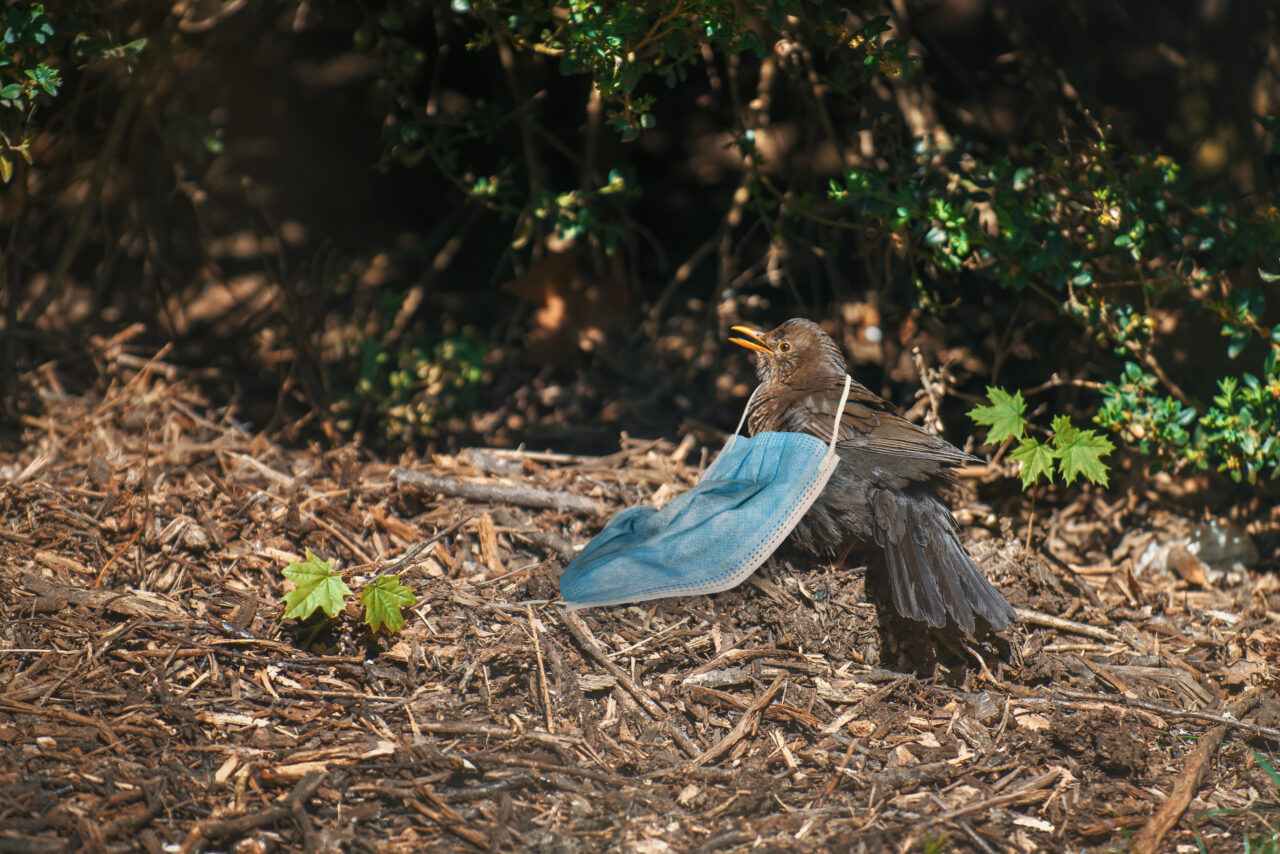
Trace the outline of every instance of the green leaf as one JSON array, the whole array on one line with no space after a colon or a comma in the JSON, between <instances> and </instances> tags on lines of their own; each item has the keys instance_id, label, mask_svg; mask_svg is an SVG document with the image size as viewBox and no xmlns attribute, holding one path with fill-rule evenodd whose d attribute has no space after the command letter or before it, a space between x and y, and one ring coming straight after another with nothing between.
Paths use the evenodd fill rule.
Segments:
<instances>
[{"instance_id":1,"label":"green leaf","mask_svg":"<svg viewBox=\"0 0 1280 854\"><path fill-rule=\"evenodd\" d=\"M1260 268L1258 268L1258 273L1261 279L1265 282L1271 283L1280 282L1280 273L1271 273Z\"/></svg>"},{"instance_id":2,"label":"green leaf","mask_svg":"<svg viewBox=\"0 0 1280 854\"><path fill-rule=\"evenodd\" d=\"M1247 327L1239 328L1229 327L1224 328L1231 330L1229 334L1229 342L1227 350L1228 357L1234 359L1247 347L1251 340L1252 336L1252 330Z\"/></svg>"},{"instance_id":3,"label":"green leaf","mask_svg":"<svg viewBox=\"0 0 1280 854\"><path fill-rule=\"evenodd\" d=\"M1013 395L998 387L988 387L987 395L992 404L988 406L976 406L967 414L975 423L989 427L986 440L987 444L998 444L1010 438L1022 438L1027 422L1024 416L1026 405L1020 391L1016 391Z\"/></svg>"},{"instance_id":4,"label":"green leaf","mask_svg":"<svg viewBox=\"0 0 1280 854\"><path fill-rule=\"evenodd\" d=\"M380 626L384 626L391 632L399 632L405 623L400 609L414 605L418 600L409 588L401 584L399 575L382 576L374 583L364 587L359 598L359 603L365 607L365 622L375 633Z\"/></svg>"},{"instance_id":5,"label":"green leaf","mask_svg":"<svg viewBox=\"0 0 1280 854\"><path fill-rule=\"evenodd\" d=\"M339 574L331 570L331 563L322 560L307 549L305 561L292 563L283 570L283 574L298 586L283 597L287 607L284 617L306 619L318 608L322 608L329 617L335 617L344 607L344 598L352 593Z\"/></svg>"},{"instance_id":6,"label":"green leaf","mask_svg":"<svg viewBox=\"0 0 1280 854\"><path fill-rule=\"evenodd\" d=\"M12 177L13 167L8 158L4 155L0 155L0 180L4 183L8 183Z\"/></svg>"},{"instance_id":7,"label":"green leaf","mask_svg":"<svg viewBox=\"0 0 1280 854\"><path fill-rule=\"evenodd\" d=\"M1020 476L1024 490L1035 483L1042 475L1048 482L1052 482L1052 472L1054 453L1048 446L1042 444L1033 437L1027 437L1022 439L1017 449L1010 454L1010 458L1021 463Z\"/></svg>"},{"instance_id":8,"label":"green leaf","mask_svg":"<svg viewBox=\"0 0 1280 854\"><path fill-rule=\"evenodd\" d=\"M1052 426L1054 433L1052 440L1059 460L1059 469L1067 486L1078 476L1082 475L1095 484L1107 486L1109 481L1108 467L1102 462L1102 458L1115 449L1110 440L1091 429L1082 430L1075 427L1067 416L1059 415L1053 419Z\"/></svg>"},{"instance_id":9,"label":"green leaf","mask_svg":"<svg viewBox=\"0 0 1280 854\"><path fill-rule=\"evenodd\" d=\"M0 88L0 99L11 100L18 98L22 93L22 86L18 83L11 83Z\"/></svg>"}]
</instances>

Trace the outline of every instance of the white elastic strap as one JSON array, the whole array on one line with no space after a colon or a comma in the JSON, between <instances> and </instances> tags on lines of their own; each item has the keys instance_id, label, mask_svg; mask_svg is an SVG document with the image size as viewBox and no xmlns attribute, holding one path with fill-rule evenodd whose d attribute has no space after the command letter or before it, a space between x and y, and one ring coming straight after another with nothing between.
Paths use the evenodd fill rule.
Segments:
<instances>
[{"instance_id":1,"label":"white elastic strap","mask_svg":"<svg viewBox=\"0 0 1280 854\"><path fill-rule=\"evenodd\" d=\"M739 422L733 434L726 443L721 452L722 455L729 450L741 431L751 409L752 404L756 397L762 385L757 386L750 396L744 408Z\"/></svg>"},{"instance_id":2,"label":"white elastic strap","mask_svg":"<svg viewBox=\"0 0 1280 854\"><path fill-rule=\"evenodd\" d=\"M850 393L852 380L850 375L846 374L844 389L834 419L832 435L830 441L828 454L834 453L835 446L839 433L839 427L841 418Z\"/></svg>"}]
</instances>

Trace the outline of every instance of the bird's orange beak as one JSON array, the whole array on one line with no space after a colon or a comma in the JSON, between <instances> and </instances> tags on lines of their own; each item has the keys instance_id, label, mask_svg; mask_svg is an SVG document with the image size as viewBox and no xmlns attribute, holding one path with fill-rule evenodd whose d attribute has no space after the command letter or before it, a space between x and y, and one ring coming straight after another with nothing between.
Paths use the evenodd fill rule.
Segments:
<instances>
[{"instance_id":1,"label":"bird's orange beak","mask_svg":"<svg viewBox=\"0 0 1280 854\"><path fill-rule=\"evenodd\" d=\"M763 332L744 326L732 326L732 331L740 333L746 338L729 337L729 341L745 348L772 355L773 351L763 341Z\"/></svg>"}]
</instances>

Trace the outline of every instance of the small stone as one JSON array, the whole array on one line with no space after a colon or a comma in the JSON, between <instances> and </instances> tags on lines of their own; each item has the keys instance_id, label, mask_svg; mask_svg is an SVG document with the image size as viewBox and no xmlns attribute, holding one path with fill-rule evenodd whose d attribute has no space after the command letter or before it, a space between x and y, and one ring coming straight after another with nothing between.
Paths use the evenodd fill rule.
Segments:
<instances>
[{"instance_id":1,"label":"small stone","mask_svg":"<svg viewBox=\"0 0 1280 854\"><path fill-rule=\"evenodd\" d=\"M113 474L111 467L103 457L95 455L91 459L87 468L87 473L89 481L96 487L101 488L109 484L112 478Z\"/></svg>"},{"instance_id":2,"label":"small stone","mask_svg":"<svg viewBox=\"0 0 1280 854\"><path fill-rule=\"evenodd\" d=\"M974 719L983 724L989 724L1001 717L1002 711L1000 703L987 691L969 698L969 703Z\"/></svg>"}]
</instances>

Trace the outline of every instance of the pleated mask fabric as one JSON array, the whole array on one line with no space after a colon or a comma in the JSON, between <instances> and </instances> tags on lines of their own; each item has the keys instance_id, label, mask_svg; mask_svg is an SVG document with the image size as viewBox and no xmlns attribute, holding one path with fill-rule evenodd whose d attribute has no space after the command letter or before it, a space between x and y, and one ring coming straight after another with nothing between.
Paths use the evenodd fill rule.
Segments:
<instances>
[{"instance_id":1,"label":"pleated mask fabric","mask_svg":"<svg viewBox=\"0 0 1280 854\"><path fill-rule=\"evenodd\" d=\"M749 438L739 435L743 422L696 485L660 509L647 506L630 507L615 514L604 528L566 568L560 580L560 593L568 609L625 604L660 598L721 592L741 584L777 549L822 492L840 460L835 451L839 417L849 392L851 380L848 376L829 443L803 433L765 432Z\"/></svg>"}]
</instances>

